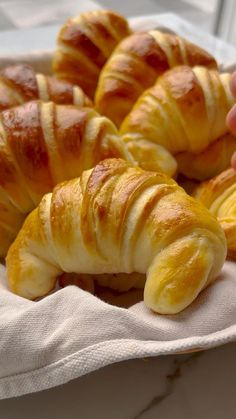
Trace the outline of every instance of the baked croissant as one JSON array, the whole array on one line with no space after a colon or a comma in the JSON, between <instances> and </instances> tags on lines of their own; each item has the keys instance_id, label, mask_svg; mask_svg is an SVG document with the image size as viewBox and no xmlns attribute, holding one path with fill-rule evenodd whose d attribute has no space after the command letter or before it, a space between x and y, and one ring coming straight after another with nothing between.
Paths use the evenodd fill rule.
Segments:
<instances>
[{"instance_id":1,"label":"baked croissant","mask_svg":"<svg viewBox=\"0 0 236 419\"><path fill-rule=\"evenodd\" d=\"M128 23L125 18L111 11L101 10L83 13L76 17L67 21L61 29L58 36L56 53L53 60L53 70L59 78L68 80L81 87L89 97L93 98L96 87L99 74L103 66L117 44L125 37L131 33Z\"/></svg>"},{"instance_id":2,"label":"baked croissant","mask_svg":"<svg viewBox=\"0 0 236 419\"><path fill-rule=\"evenodd\" d=\"M26 298L33 299L45 295L54 287L57 277L64 272L95 274L99 283L99 274L108 273L146 273L147 277L144 290L144 301L148 307L159 313L170 314L179 312L189 305L197 296L199 292L214 280L220 271L226 255L226 243L224 234L219 224L206 208L189 196L171 179L162 174L144 171L120 159L109 159L99 163L96 167L82 173L81 177L56 186L52 193L45 195L40 204L27 218L15 241L10 247L6 260L8 280L10 288L13 292ZM121 279L120 288L124 286Z\"/></svg>"},{"instance_id":3,"label":"baked croissant","mask_svg":"<svg viewBox=\"0 0 236 419\"><path fill-rule=\"evenodd\" d=\"M129 135L133 140L137 139L141 136L154 143L157 143L167 148L178 160L178 153L186 152L196 154L203 152L215 141L227 133L226 120L226 115L234 103L234 99L230 90L230 74L227 73L221 74L214 70L210 70L204 67L197 67L191 68L187 66L179 66L166 72L158 79L156 84L141 95L132 110L125 119L119 132L123 135Z\"/></svg>"},{"instance_id":4,"label":"baked croissant","mask_svg":"<svg viewBox=\"0 0 236 419\"><path fill-rule=\"evenodd\" d=\"M175 156L178 164L178 170L188 178L190 179L192 178L196 180L203 181L201 180L209 179L227 169L230 165L231 158L233 154L236 150L236 137L231 134L227 133L211 144L202 152L198 154L187 152L179 153Z\"/></svg>"},{"instance_id":5,"label":"baked croissant","mask_svg":"<svg viewBox=\"0 0 236 419\"><path fill-rule=\"evenodd\" d=\"M201 184L194 192L194 196L206 206L214 216L216 216L224 231L226 236L229 254L236 256L236 246L236 173L231 167L209 181Z\"/></svg>"},{"instance_id":6,"label":"baked croissant","mask_svg":"<svg viewBox=\"0 0 236 419\"><path fill-rule=\"evenodd\" d=\"M0 71L0 111L23 103L35 99L40 99L43 101L47 101L51 100L58 104L73 104L81 106L92 106L91 100L86 96L81 88L65 81L59 80L54 77L37 74L31 66L24 64L20 64L7 67Z\"/></svg>"},{"instance_id":7,"label":"baked croissant","mask_svg":"<svg viewBox=\"0 0 236 419\"><path fill-rule=\"evenodd\" d=\"M116 48L101 72L95 98L96 109L102 114L107 116L118 126L119 126L138 98L145 90L155 84L157 77L169 69L178 65L185 64L191 66L201 65L211 68L218 68L215 59L205 51L181 37L154 30L153 31L136 33L124 39Z\"/></svg>"},{"instance_id":8,"label":"baked croissant","mask_svg":"<svg viewBox=\"0 0 236 419\"><path fill-rule=\"evenodd\" d=\"M37 206L43 195L51 190L58 183L64 180L73 178L80 175L82 171L92 167L101 160L110 157L121 157L127 160L145 167L150 165L148 158L152 155L153 170L162 170L171 175L176 171L176 163L172 156L162 147L148 147L148 142L143 140L136 142L132 148L131 143L127 145L118 135L117 129L111 121L101 116L91 108L80 108L70 105L56 105L51 102L45 103L38 101L32 101L20 106L4 111L0 115L0 256L4 256L10 244L15 237L27 213ZM146 151L140 153L145 147Z\"/></svg>"}]
</instances>

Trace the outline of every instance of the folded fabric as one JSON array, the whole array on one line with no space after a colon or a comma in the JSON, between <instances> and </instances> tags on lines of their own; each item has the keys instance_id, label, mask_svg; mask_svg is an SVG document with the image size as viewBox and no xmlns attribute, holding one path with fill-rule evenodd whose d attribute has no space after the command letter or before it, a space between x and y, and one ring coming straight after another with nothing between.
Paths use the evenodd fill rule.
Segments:
<instances>
[{"instance_id":1,"label":"folded fabric","mask_svg":"<svg viewBox=\"0 0 236 419\"><path fill-rule=\"evenodd\" d=\"M138 303L127 309L112 306L85 291L73 286L66 287L37 302L33 302L14 295L7 290L5 279L5 268L0 266L0 334L1 338L0 355L0 398L7 398L41 390L61 384L109 364L123 360L210 348L236 339L236 271L234 262L226 262L222 274L215 283L203 292L191 306L178 315L170 316L157 315L145 307L143 302Z\"/></svg>"}]
</instances>

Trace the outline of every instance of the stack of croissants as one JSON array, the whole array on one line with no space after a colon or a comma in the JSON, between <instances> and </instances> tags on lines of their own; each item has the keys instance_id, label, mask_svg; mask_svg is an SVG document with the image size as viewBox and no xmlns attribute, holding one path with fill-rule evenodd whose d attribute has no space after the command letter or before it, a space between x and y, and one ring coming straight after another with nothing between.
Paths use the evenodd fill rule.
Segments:
<instances>
[{"instance_id":1,"label":"stack of croissants","mask_svg":"<svg viewBox=\"0 0 236 419\"><path fill-rule=\"evenodd\" d=\"M125 18L112 11L99 10L82 14L67 21L59 32L50 75L38 74L29 65L20 64L1 69L0 75L0 256L6 259L7 276L10 289L19 296L35 300L50 293L58 283L64 286L70 277L69 273L76 274L74 282L92 292L97 286L110 288L120 293L141 288L146 306L158 314L175 314L189 306L203 289L217 278L227 256L233 257L236 250L236 173L230 168L230 159L236 148L236 138L227 131L226 117L234 102L230 87L230 73L220 73L216 60L207 52L179 36L157 30L133 32Z\"/></svg>"}]
</instances>

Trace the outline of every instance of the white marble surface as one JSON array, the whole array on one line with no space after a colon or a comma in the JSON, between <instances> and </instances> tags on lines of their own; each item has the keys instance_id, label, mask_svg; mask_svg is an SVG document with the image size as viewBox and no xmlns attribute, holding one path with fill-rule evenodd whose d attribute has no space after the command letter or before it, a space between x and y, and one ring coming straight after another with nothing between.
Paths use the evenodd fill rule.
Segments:
<instances>
[{"instance_id":1,"label":"white marble surface","mask_svg":"<svg viewBox=\"0 0 236 419\"><path fill-rule=\"evenodd\" d=\"M207 351L186 355L170 356L141 360L134 360L112 365L68 383L69 384L38 393L24 396L19 398L4 400L0 402L0 418L5 419L133 419L224 419L235 419L236 353L236 342Z\"/></svg>"}]
</instances>

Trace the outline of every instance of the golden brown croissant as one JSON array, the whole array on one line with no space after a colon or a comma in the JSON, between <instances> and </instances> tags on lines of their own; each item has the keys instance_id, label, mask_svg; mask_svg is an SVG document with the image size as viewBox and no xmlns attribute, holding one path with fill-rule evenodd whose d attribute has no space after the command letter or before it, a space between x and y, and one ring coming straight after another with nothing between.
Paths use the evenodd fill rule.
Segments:
<instances>
[{"instance_id":1,"label":"golden brown croissant","mask_svg":"<svg viewBox=\"0 0 236 419\"><path fill-rule=\"evenodd\" d=\"M184 152L180 153L175 156L178 164L178 170L188 178L192 178L200 181L211 178L216 175L220 173L230 166L230 161L233 154L236 150L236 137L231 134L227 133L211 144L202 152L198 154L188 152Z\"/></svg>"},{"instance_id":2,"label":"golden brown croissant","mask_svg":"<svg viewBox=\"0 0 236 419\"><path fill-rule=\"evenodd\" d=\"M82 87L88 96L93 98L96 87L99 74L103 66L117 44L125 37L131 33L128 23L125 18L112 11L100 10L83 13L76 17L67 21L61 29L58 36L57 49L53 61L53 70L59 78L71 81L76 84Z\"/></svg>"},{"instance_id":3,"label":"golden brown croissant","mask_svg":"<svg viewBox=\"0 0 236 419\"><path fill-rule=\"evenodd\" d=\"M213 214L217 217L225 233L227 241L228 249L231 255L236 255L236 184L236 173L231 167L207 182L203 182L194 192L194 196L206 206L210 211Z\"/></svg>"},{"instance_id":4,"label":"golden brown croissant","mask_svg":"<svg viewBox=\"0 0 236 419\"><path fill-rule=\"evenodd\" d=\"M25 215L37 205L44 194L50 191L59 182L79 176L83 170L90 168L100 161L108 157L120 157L144 167L151 164L144 157L144 153L137 152L145 146L148 147L148 142L142 140L132 147L121 140L113 123L105 117L100 116L96 111L90 108L81 108L70 105L56 105L51 102L45 103L38 101L32 101L20 106L4 111L0 115L0 256L4 256L10 243L16 235L24 219ZM150 147L153 161L153 170L162 170L171 175L176 171L176 162L164 148L156 148Z\"/></svg>"},{"instance_id":5,"label":"golden brown croissant","mask_svg":"<svg viewBox=\"0 0 236 419\"><path fill-rule=\"evenodd\" d=\"M226 121L226 116L234 102L230 89L230 74L227 73L221 74L214 70L210 70L204 67L197 67L191 68L187 66L180 66L168 71L158 78L157 83L141 95L132 110L128 115L121 126L120 133L124 135L128 134L134 141L141 136L154 143L157 143L167 148L173 155L177 155L178 160L178 153L185 152L196 154L203 152L209 146L220 137L227 133Z\"/></svg>"},{"instance_id":6,"label":"golden brown croissant","mask_svg":"<svg viewBox=\"0 0 236 419\"><path fill-rule=\"evenodd\" d=\"M96 109L102 114L106 115L118 126L119 126L138 98L145 90L153 85L156 81L157 77L167 70L178 65L185 64L192 66L201 65L216 69L217 65L215 59L209 54L197 46L190 43L181 37L154 30L153 31L136 33L123 40L116 48L104 67L100 76L95 98Z\"/></svg>"},{"instance_id":7,"label":"golden brown croissant","mask_svg":"<svg viewBox=\"0 0 236 419\"><path fill-rule=\"evenodd\" d=\"M35 99L40 99L43 101L52 101L58 104L73 104L81 106L92 106L92 102L84 93L80 87L75 86L68 82L56 79L55 77L47 76L35 72L31 66L24 64L20 64L7 67L0 71L0 111L23 103Z\"/></svg>"},{"instance_id":8,"label":"golden brown croissant","mask_svg":"<svg viewBox=\"0 0 236 419\"><path fill-rule=\"evenodd\" d=\"M44 196L39 206L27 218L15 241L10 247L7 257L7 273L10 287L12 291L26 298L33 299L46 294L54 287L56 278L64 272L95 274L114 273L146 273L147 277L144 290L144 300L147 306L157 312L170 314L179 312L189 305L203 289L215 279L219 272L225 259L226 243L224 234L218 222L205 207L189 196L171 179L160 173L148 172L133 166L121 159L110 159L102 161L94 168L84 172L81 177L59 185L50 193ZM120 280L120 290L125 285ZM99 275L95 278L99 281Z\"/></svg>"}]
</instances>

